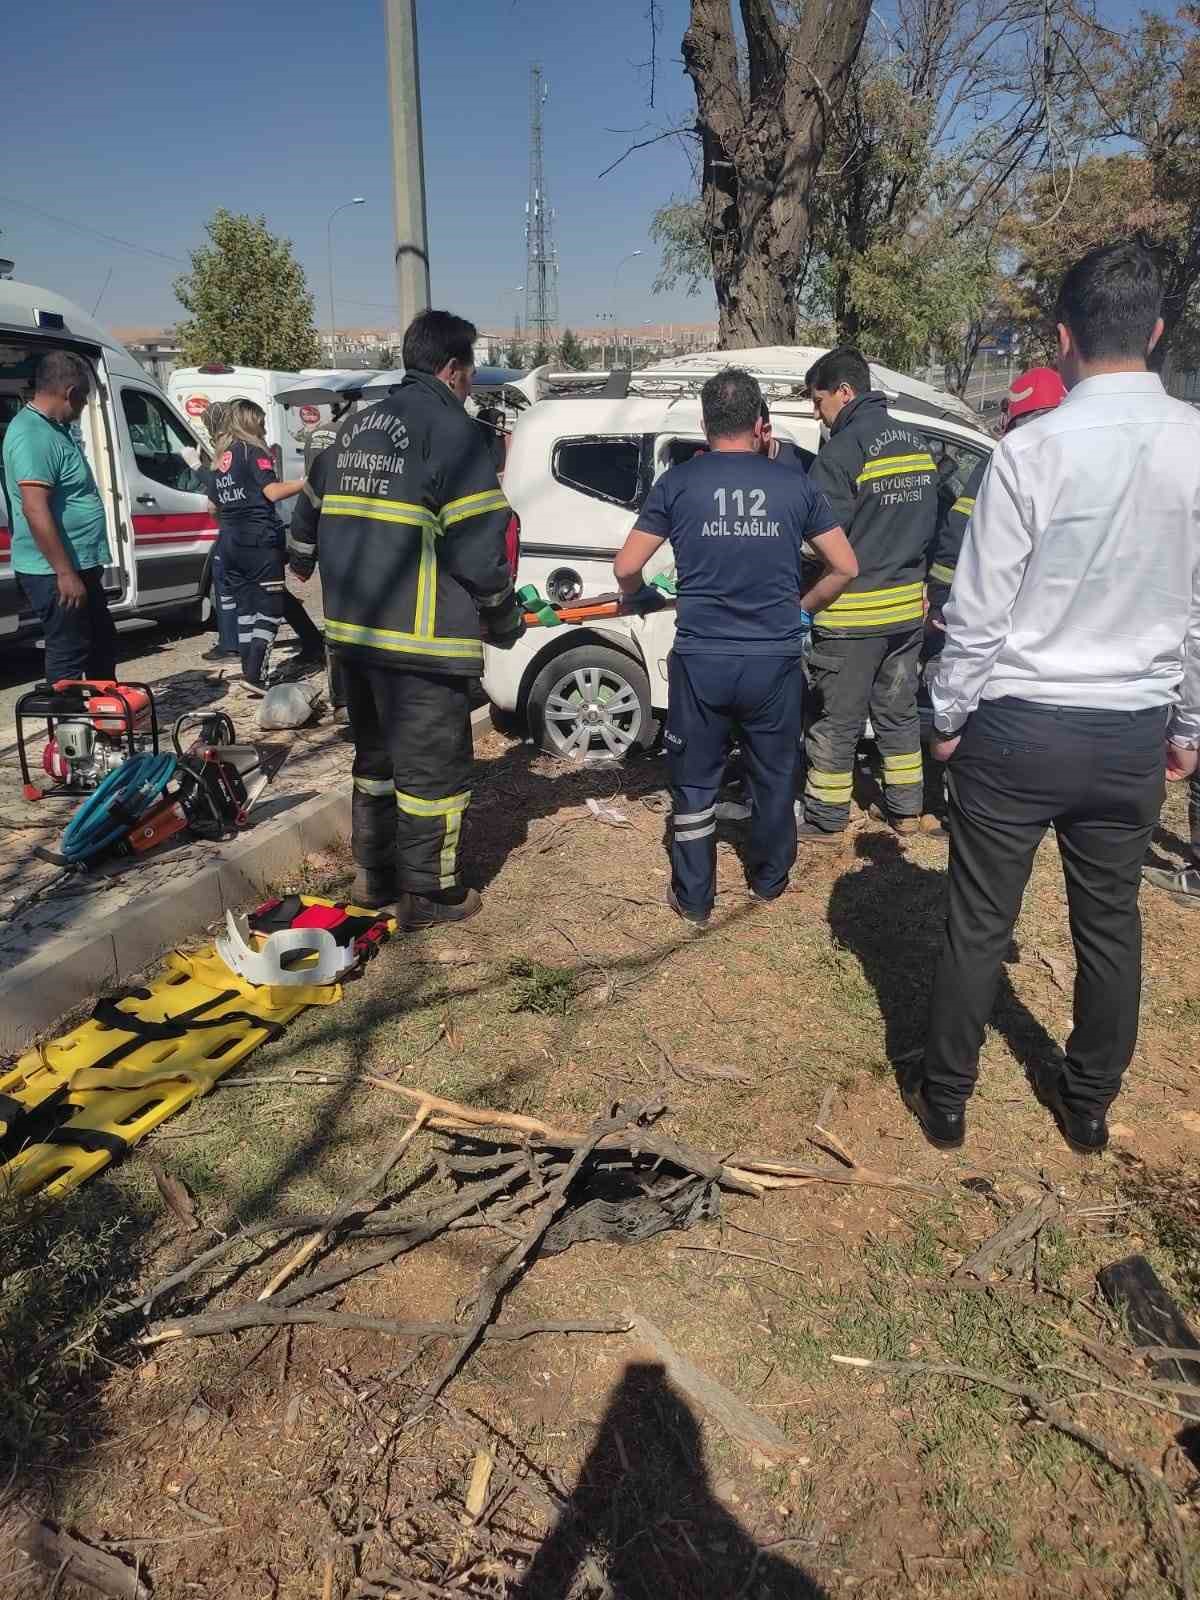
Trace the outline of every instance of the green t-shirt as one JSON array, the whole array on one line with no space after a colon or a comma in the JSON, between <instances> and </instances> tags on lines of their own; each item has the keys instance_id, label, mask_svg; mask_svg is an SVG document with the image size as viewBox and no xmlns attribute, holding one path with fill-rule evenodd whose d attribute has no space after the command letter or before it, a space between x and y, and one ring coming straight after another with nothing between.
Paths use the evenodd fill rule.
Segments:
<instances>
[{"instance_id":1,"label":"green t-shirt","mask_svg":"<svg viewBox=\"0 0 1200 1600\"><path fill-rule=\"evenodd\" d=\"M11 550L12 569L17 573L50 574L53 570L37 547L22 508L20 486L23 482L48 486L52 516L78 571L107 565L110 558L104 505L88 462L68 426L50 420L31 405L26 405L8 426L3 445L3 470L13 520Z\"/></svg>"}]
</instances>

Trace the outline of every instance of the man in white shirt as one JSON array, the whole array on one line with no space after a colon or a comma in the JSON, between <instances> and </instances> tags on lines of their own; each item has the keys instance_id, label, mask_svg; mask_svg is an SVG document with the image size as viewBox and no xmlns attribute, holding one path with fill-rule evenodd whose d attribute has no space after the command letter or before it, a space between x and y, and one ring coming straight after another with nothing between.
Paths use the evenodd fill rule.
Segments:
<instances>
[{"instance_id":1,"label":"man in white shirt","mask_svg":"<svg viewBox=\"0 0 1200 1600\"><path fill-rule=\"evenodd\" d=\"M945 611L947 640L932 687L935 758L949 763L951 853L946 931L933 989L924 1064L904 1088L905 1101L933 1143L955 1148L965 1137L965 1106L977 1076L979 1050L1036 850L1049 825L1058 835L1077 961L1073 1029L1062 1061L1038 1066L1033 1087L1074 1149L1099 1152L1107 1142L1106 1114L1136 1046L1141 975L1140 870L1161 806L1164 778L1184 779L1196 771L1200 726L1200 414L1169 397L1145 361L1161 334L1161 281L1150 254L1130 242L1093 251L1067 272L1057 308L1060 371L1070 393L1059 408L1000 441L980 488Z\"/></svg>"}]
</instances>

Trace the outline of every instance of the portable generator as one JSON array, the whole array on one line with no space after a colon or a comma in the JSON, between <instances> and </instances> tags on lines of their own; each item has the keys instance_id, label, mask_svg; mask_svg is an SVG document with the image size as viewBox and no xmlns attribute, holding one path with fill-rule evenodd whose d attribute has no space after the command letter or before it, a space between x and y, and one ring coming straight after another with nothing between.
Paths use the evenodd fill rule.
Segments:
<instances>
[{"instance_id":1,"label":"portable generator","mask_svg":"<svg viewBox=\"0 0 1200 1600\"><path fill-rule=\"evenodd\" d=\"M36 801L48 794L81 794L95 789L118 765L138 754L158 754L159 732L154 696L148 684L82 679L39 684L18 699L15 709L18 754L25 800ZM54 787L44 789L33 783L25 724L37 720L46 726L40 766Z\"/></svg>"}]
</instances>

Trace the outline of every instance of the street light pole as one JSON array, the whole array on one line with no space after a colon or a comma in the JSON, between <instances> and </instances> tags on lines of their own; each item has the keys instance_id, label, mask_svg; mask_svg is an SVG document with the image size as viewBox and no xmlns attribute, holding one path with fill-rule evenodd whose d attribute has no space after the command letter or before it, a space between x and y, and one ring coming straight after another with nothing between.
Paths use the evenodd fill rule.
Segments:
<instances>
[{"instance_id":1,"label":"street light pole","mask_svg":"<svg viewBox=\"0 0 1200 1600\"><path fill-rule=\"evenodd\" d=\"M618 345L615 328L616 312L617 286L620 270L630 261L642 255L644 251L640 249L632 252L623 258L618 264L614 272L612 301L614 309L612 315L614 323L614 359L615 361Z\"/></svg>"},{"instance_id":2,"label":"street light pole","mask_svg":"<svg viewBox=\"0 0 1200 1600\"><path fill-rule=\"evenodd\" d=\"M400 323L405 329L414 316L430 307L430 278L417 29L416 0L385 0L385 22L392 137L393 190L396 242L394 258Z\"/></svg>"},{"instance_id":3,"label":"street light pole","mask_svg":"<svg viewBox=\"0 0 1200 1600\"><path fill-rule=\"evenodd\" d=\"M328 218L327 227L328 269L330 314L330 342L331 356L336 352L336 317L334 283L334 265L332 223L335 217L343 210L365 204L365 197L356 197L335 208Z\"/></svg>"}]
</instances>

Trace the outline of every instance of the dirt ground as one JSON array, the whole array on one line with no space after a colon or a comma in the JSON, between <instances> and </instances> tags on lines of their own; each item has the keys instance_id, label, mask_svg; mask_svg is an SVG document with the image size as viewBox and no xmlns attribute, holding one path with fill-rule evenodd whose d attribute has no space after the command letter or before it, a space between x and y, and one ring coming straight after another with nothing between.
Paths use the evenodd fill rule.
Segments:
<instances>
[{"instance_id":1,"label":"dirt ground","mask_svg":"<svg viewBox=\"0 0 1200 1600\"><path fill-rule=\"evenodd\" d=\"M1184 1307L1200 1310L1200 1020L1195 913L1148 889L1142 1040L1102 1158L1073 1156L1025 1084L1024 1065L1056 1050L1068 1031L1073 962L1054 842L1041 849L986 1049L965 1149L946 1155L927 1146L898 1100L893 1065L918 1047L942 912L945 846L925 837L904 844L864 818L845 853L803 852L788 895L769 907L749 901L730 823L720 850L719 906L710 929L695 936L664 908L663 817L650 807L666 776L656 756L618 770L565 768L494 735L484 743L464 850L486 910L465 927L392 941L336 1008L310 1011L127 1159L51 1212L0 1219L0 1459L13 1463L9 1499L120 1551L159 1596L332 1600L357 1594L780 1600L804 1597L1137 1597L1188 1595L1200 1550L1200 1447L1187 1396L1151 1389L1124 1327L1095 1290L1099 1266L1144 1251ZM626 1246L591 1243L535 1260L504 1300L498 1321L648 1317L684 1355L786 1433L791 1449L778 1459L746 1450L668 1381L657 1357L629 1334L546 1335L480 1346L431 1412L406 1415L450 1347L306 1325L139 1347L143 1316L112 1311L233 1228L282 1213L326 1210L364 1178L409 1119L406 1103L363 1083L363 1074L580 1129L619 1100L666 1098L666 1130L719 1156L751 1149L828 1167L817 1119L863 1164L931 1191L820 1184L753 1198L724 1195L721 1219ZM514 1239L484 1228L451 1233L345 1285L338 1309L393 1319L447 1319ZM1043 1233L1031 1275L987 1290L949 1276L966 1255L1048 1185L1063 1195L1063 1222ZM296 1245L255 1238L155 1306L150 1319L250 1301ZM1101 1440L1102 1456L999 1388L942 1376L889 1376L832 1362L833 1355L965 1366L1063 1402L1051 1412ZM448 1193L427 1165L436 1140L420 1134L389 1181L391 1196ZM152 1160L191 1190L200 1228L188 1232L159 1198ZM0 1556L4 1594L42 1597L55 1575ZM492 1455L491 1499L477 1526L463 1510L474 1463ZM1183 852L1182 797L1173 795L1155 849L1164 861ZM348 863L327 858L293 889L346 890ZM630 826L608 827L585 807L589 796L612 802ZM65 1572L53 1592L81 1595Z\"/></svg>"}]
</instances>

